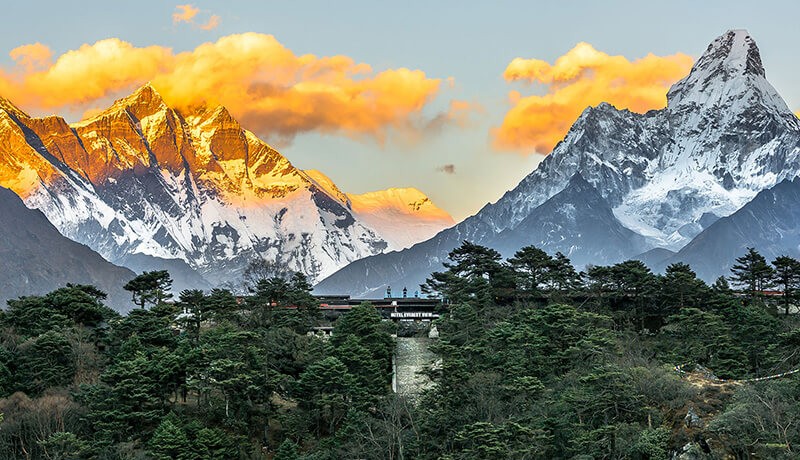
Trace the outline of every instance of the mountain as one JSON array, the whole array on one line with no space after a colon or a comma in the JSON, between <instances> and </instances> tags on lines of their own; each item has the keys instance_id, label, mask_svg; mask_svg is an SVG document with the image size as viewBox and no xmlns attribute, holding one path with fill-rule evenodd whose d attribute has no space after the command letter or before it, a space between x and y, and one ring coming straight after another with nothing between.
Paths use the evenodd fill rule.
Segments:
<instances>
[{"instance_id":1,"label":"mountain","mask_svg":"<svg viewBox=\"0 0 800 460\"><path fill-rule=\"evenodd\" d=\"M711 43L688 75L668 91L666 108L641 114L616 109L607 103L587 108L574 123L565 137L531 174L525 177L518 186L461 223L400 253L374 256L356 262L321 282L317 288L322 292L349 291L349 282L363 278L359 285L380 290L380 285L414 282L424 279L431 269L439 269L447 253L464 239L498 248L503 245L496 236L515 229L541 205L567 187L571 178L579 174L594 188L610 207L620 224L644 237L645 243L640 252L657 247L677 251L720 217L732 214L754 198L758 192L797 175L800 170L800 122L767 80L758 48L746 31L732 29ZM514 244L535 244L542 239L541 234L528 234L527 238L517 239ZM573 259L588 259L591 254L572 251ZM610 258L593 263L609 263L619 261ZM618 254L627 253L625 247L618 247ZM564 228L565 235L576 231Z\"/></svg>"},{"instance_id":2,"label":"mountain","mask_svg":"<svg viewBox=\"0 0 800 460\"><path fill-rule=\"evenodd\" d=\"M447 212L438 207L423 193L415 188L389 188L389 189L356 195L348 194L353 210L357 217L379 233L387 242L392 250L403 249L407 248L418 242L426 240L443 230L454 225L455 221Z\"/></svg>"},{"instance_id":3,"label":"mountain","mask_svg":"<svg viewBox=\"0 0 800 460\"><path fill-rule=\"evenodd\" d=\"M632 258L642 262L656 271L660 271L666 266L665 262L677 253L664 248L654 248Z\"/></svg>"},{"instance_id":4,"label":"mountain","mask_svg":"<svg viewBox=\"0 0 800 460\"><path fill-rule=\"evenodd\" d=\"M770 189L760 192L753 200L731 215L720 219L701 233L676 254L651 268L658 270L671 263L678 262L689 263L701 279L712 282L719 276L728 275L736 258L746 253L748 247L754 247L770 261L779 256L784 255L800 258L800 177L793 180L785 180Z\"/></svg>"},{"instance_id":5,"label":"mountain","mask_svg":"<svg viewBox=\"0 0 800 460\"><path fill-rule=\"evenodd\" d=\"M70 283L94 285L109 294L107 304L119 311L127 311L132 307L130 294L122 289L123 285L136 276L131 270L111 264L86 246L70 240L62 235L41 212L28 209L14 192L5 188L0 188L0 236L0 305L5 306L6 300L25 295L44 294Z\"/></svg>"},{"instance_id":6,"label":"mountain","mask_svg":"<svg viewBox=\"0 0 800 460\"><path fill-rule=\"evenodd\" d=\"M215 285L235 280L250 261L262 257L319 279L354 260L385 251L389 246L381 234L388 234L395 248L410 243L418 235L428 236L444 224L446 213L436 214L432 204L418 202L421 212L387 211L398 200L411 200L403 205L427 199L412 192L387 192L385 215L410 228L396 235L379 218L380 232L364 221L365 214L351 209L351 199L332 183L295 168L286 158L240 125L223 106L203 107L179 111L169 106L152 86L146 85L128 97L119 100L101 114L71 125L58 116L32 118L8 101L0 98L0 184L15 191L30 208L40 209L65 236L88 245L113 262L133 264L137 270L178 269L186 282L207 280L206 284ZM368 200L356 197L357 207ZM186 272L186 265L201 277Z\"/></svg>"},{"instance_id":7,"label":"mountain","mask_svg":"<svg viewBox=\"0 0 800 460\"><path fill-rule=\"evenodd\" d=\"M571 258L573 263L580 266L601 261L623 260L639 253L646 244L645 238L625 227L616 219L610 206L594 187L583 178L580 173L576 173L564 189L533 210L525 219L512 229L505 230L489 241L503 254L510 257L520 248L532 244L550 253L560 252Z\"/></svg>"},{"instance_id":8,"label":"mountain","mask_svg":"<svg viewBox=\"0 0 800 460\"><path fill-rule=\"evenodd\" d=\"M209 290L216 286L211 285L206 279L201 276L184 261L180 259L165 259L140 253L124 255L117 260L117 264L130 269L139 274L146 271L163 270L168 271L173 282L171 291L176 297L182 290L191 289Z\"/></svg>"}]
</instances>

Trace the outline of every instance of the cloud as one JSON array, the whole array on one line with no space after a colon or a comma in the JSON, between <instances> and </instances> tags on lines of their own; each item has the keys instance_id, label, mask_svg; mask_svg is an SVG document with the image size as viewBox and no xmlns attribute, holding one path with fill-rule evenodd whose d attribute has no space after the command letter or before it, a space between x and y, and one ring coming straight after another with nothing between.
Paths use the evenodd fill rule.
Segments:
<instances>
[{"instance_id":1,"label":"cloud","mask_svg":"<svg viewBox=\"0 0 800 460\"><path fill-rule=\"evenodd\" d=\"M446 164L437 168L437 172L442 172L448 174L455 174L455 165L453 164Z\"/></svg>"},{"instance_id":2,"label":"cloud","mask_svg":"<svg viewBox=\"0 0 800 460\"><path fill-rule=\"evenodd\" d=\"M184 4L182 5L178 5L175 7L175 11L172 16L173 23L176 24L181 22L192 23L196 15L201 11L196 7L190 4Z\"/></svg>"},{"instance_id":3,"label":"cloud","mask_svg":"<svg viewBox=\"0 0 800 460\"><path fill-rule=\"evenodd\" d=\"M20 58L14 68L0 70L0 94L27 108L50 109L67 107L76 112L104 105L109 98L121 96L150 81L170 104L180 109L187 109L204 103L225 105L247 128L271 139L289 140L299 133L311 131L376 139L381 143L390 131L417 136L431 123L431 118L422 112L438 94L443 80L428 77L423 71L401 68L377 71L369 65L341 55L329 56L297 55L269 34L246 33L226 36L186 52L176 53L169 48L158 46L139 47L115 38L105 39L62 54L53 62L39 69L29 68ZM444 116L456 123L463 118L466 110L464 103L454 101ZM37 53L18 51L17 56L47 56L46 49L37 48Z\"/></svg>"},{"instance_id":4,"label":"cloud","mask_svg":"<svg viewBox=\"0 0 800 460\"><path fill-rule=\"evenodd\" d=\"M665 107L668 87L687 74L694 61L690 56L680 53L668 56L658 56L649 54L643 58L631 61L623 56L612 56L597 50L588 43L579 43L571 50L551 64L543 60L516 58L505 68L504 77L509 82L517 81L544 86L545 94L524 96L516 91L509 91L509 101L512 106L500 126L492 130L493 147L499 150L513 150L525 153L549 153L558 141L562 139L578 116L586 107L608 102L618 108L640 112Z\"/></svg>"},{"instance_id":5,"label":"cloud","mask_svg":"<svg viewBox=\"0 0 800 460\"><path fill-rule=\"evenodd\" d=\"M221 20L220 16L216 15L211 15L208 21L204 24L199 25L199 28L207 31L212 30L219 26Z\"/></svg>"},{"instance_id":6,"label":"cloud","mask_svg":"<svg viewBox=\"0 0 800 460\"><path fill-rule=\"evenodd\" d=\"M185 4L181 5L177 5L172 16L173 24L186 23L203 30L208 31L212 30L218 27L221 21L221 17L212 13L206 22L197 24L196 19L201 19L197 16L201 11L200 9L191 4Z\"/></svg>"},{"instance_id":7,"label":"cloud","mask_svg":"<svg viewBox=\"0 0 800 460\"><path fill-rule=\"evenodd\" d=\"M25 71L32 71L40 69L50 64L52 56L52 51L46 46L36 41L36 43L20 46L10 51L9 55L17 64L23 67Z\"/></svg>"},{"instance_id":8,"label":"cloud","mask_svg":"<svg viewBox=\"0 0 800 460\"><path fill-rule=\"evenodd\" d=\"M47 108L81 105L110 95L119 90L131 88L168 69L173 58L171 50L157 46L139 48L118 39L113 38L99 41L92 45L82 45L79 49L65 52L55 62L38 69L27 66L25 60L31 56L25 54L20 67L7 74L0 69L0 89L4 89L4 96L12 99L20 105ZM42 56L48 53L40 48L37 55ZM28 49L27 45L14 50Z\"/></svg>"}]
</instances>

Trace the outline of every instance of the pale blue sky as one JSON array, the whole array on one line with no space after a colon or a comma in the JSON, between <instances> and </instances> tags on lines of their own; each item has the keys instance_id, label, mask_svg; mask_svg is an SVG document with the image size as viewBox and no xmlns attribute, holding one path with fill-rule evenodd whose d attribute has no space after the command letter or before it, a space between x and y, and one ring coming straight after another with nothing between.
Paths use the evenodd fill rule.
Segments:
<instances>
[{"instance_id":1,"label":"pale blue sky","mask_svg":"<svg viewBox=\"0 0 800 460\"><path fill-rule=\"evenodd\" d=\"M10 65L9 50L24 44L40 42L49 46L56 54L114 36L138 46L162 45L181 52L226 35L251 31L271 34L296 54L347 55L378 70L401 67L423 70L430 78L455 78L455 88L445 86L429 109L430 114L445 108L448 101L456 98L480 103L485 109L467 130L451 126L412 145L390 140L385 145L334 135L303 134L279 150L299 167L323 170L346 192L357 193L395 186L415 186L460 220L498 197L533 169L542 156L491 150L489 128L499 125L508 107L507 91L523 87L506 83L501 73L514 57L539 58L551 62L582 40L591 43L597 50L634 59L648 54L667 55L682 52L697 57L716 36L731 28L747 28L758 43L769 79L794 110L800 110L800 62L797 58L797 19L800 15L800 3L793 1L681 1L659 2L632 1L512 2L417 1L395 2L357 1L192 1L201 11L199 18L214 14L221 16L221 25L210 32L171 22L176 2L117 2L83 1L79 3L15 2L4 6L0 44L0 65ZM455 175L436 171L443 164L455 164Z\"/></svg>"}]
</instances>

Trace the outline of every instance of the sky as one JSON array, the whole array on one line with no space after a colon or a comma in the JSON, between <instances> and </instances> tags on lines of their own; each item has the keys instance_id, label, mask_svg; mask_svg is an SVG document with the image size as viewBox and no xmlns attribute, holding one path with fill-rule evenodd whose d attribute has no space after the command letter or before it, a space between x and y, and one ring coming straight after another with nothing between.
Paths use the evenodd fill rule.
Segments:
<instances>
[{"instance_id":1,"label":"sky","mask_svg":"<svg viewBox=\"0 0 800 460\"><path fill-rule=\"evenodd\" d=\"M0 41L0 93L33 115L60 114L72 122L91 115L149 80L171 105L181 108L205 102L224 104L243 125L274 146L299 168L322 170L346 193L360 193L392 187L417 187L459 221L495 201L535 168L585 107L604 101L636 111L664 107L667 87L687 74L692 63L715 37L734 27L747 29L759 45L767 76L793 111L800 112L800 61L796 57L796 18L800 17L800 3L793 1L585 1L557 2L519 1L471 2L439 0L395 2L355 1L270 1L116 2L87 0L75 5L58 2L16 2L5 6Z\"/></svg>"}]
</instances>

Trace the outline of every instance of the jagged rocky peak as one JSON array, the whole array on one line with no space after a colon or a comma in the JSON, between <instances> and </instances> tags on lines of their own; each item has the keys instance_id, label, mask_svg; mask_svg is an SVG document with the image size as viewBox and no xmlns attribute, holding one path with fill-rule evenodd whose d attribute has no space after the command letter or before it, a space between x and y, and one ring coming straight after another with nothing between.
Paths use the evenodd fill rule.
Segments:
<instances>
[{"instance_id":1,"label":"jagged rocky peak","mask_svg":"<svg viewBox=\"0 0 800 460\"><path fill-rule=\"evenodd\" d=\"M674 114L689 112L713 113L718 117L724 114L735 115L756 109L773 113L793 126L798 126L796 118L772 85L767 81L759 50L754 40L746 30L731 30L714 40L693 67L689 75L672 86L668 93L668 110Z\"/></svg>"},{"instance_id":2,"label":"jagged rocky peak","mask_svg":"<svg viewBox=\"0 0 800 460\"><path fill-rule=\"evenodd\" d=\"M99 115L100 117L106 114L117 112L121 110L125 110L138 121L163 110L168 110L169 108L163 98L151 84L147 83L125 98L119 99L108 109Z\"/></svg>"},{"instance_id":3,"label":"jagged rocky peak","mask_svg":"<svg viewBox=\"0 0 800 460\"><path fill-rule=\"evenodd\" d=\"M697 62L695 68L715 68L728 74L751 74L766 77L759 50L754 40L745 29L729 30L711 43L704 54Z\"/></svg>"}]
</instances>

